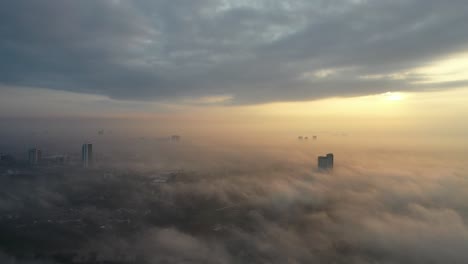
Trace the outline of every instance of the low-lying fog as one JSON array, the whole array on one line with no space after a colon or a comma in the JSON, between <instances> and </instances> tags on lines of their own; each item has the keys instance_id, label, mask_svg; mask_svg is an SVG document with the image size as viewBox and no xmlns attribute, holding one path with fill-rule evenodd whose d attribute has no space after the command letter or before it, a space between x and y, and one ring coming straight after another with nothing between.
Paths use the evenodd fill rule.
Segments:
<instances>
[{"instance_id":1,"label":"low-lying fog","mask_svg":"<svg viewBox=\"0 0 468 264\"><path fill-rule=\"evenodd\" d=\"M167 142L164 137L130 136L119 138L110 134L91 137L96 157L96 168L88 170L68 166L58 169L43 169L31 176L1 176L0 181L0 263L98 263L105 260L121 263L392 263L468 263L468 193L467 152L459 148L443 148L381 141L365 144L349 135L319 134L318 140L298 141L296 137L261 140L241 143L232 138L199 142L183 135L180 143ZM79 154L81 139L62 140L52 146L52 138L41 142L44 152ZM317 171L316 157L330 152L335 154L335 168L331 173ZM175 171L175 180L155 184L147 179L150 175Z\"/></svg>"}]
</instances>

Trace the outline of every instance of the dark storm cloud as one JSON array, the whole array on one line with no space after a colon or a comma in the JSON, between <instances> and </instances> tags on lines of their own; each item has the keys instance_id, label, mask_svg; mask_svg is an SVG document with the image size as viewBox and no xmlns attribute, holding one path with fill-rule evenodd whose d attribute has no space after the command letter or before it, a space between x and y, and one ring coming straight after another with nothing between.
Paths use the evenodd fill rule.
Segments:
<instances>
[{"instance_id":1,"label":"dark storm cloud","mask_svg":"<svg viewBox=\"0 0 468 264\"><path fill-rule=\"evenodd\" d=\"M433 89L435 85L413 84L425 76L407 76L403 79L386 78L368 79L359 76L377 75L384 76L410 69L452 53L467 49L468 37L466 28L468 7L463 0L443 1L428 0L394 1L228 1L214 0L192 1L124 1L112 0L98 1L44 0L40 1L8 0L0 2L0 82L12 86L29 86L101 94L120 99L154 100L181 97L216 95L233 95L235 103L247 103L288 100L300 100L336 96L364 95L394 90L410 90ZM459 85L440 83L440 89ZM321 75L319 71L328 71L332 74Z\"/></svg>"}]
</instances>

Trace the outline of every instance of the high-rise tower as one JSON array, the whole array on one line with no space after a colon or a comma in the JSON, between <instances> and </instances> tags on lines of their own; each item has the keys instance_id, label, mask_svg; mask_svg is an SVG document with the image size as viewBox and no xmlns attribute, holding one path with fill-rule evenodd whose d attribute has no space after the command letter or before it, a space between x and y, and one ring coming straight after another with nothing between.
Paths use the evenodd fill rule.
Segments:
<instances>
[{"instance_id":1,"label":"high-rise tower","mask_svg":"<svg viewBox=\"0 0 468 264\"><path fill-rule=\"evenodd\" d=\"M92 144L88 143L82 145L82 162L84 167L88 167L92 165L93 163L93 148Z\"/></svg>"},{"instance_id":2,"label":"high-rise tower","mask_svg":"<svg viewBox=\"0 0 468 264\"><path fill-rule=\"evenodd\" d=\"M318 159L318 168L321 169L328 170L333 169L334 163L334 155L331 153L330 153L325 156L319 156Z\"/></svg>"},{"instance_id":3,"label":"high-rise tower","mask_svg":"<svg viewBox=\"0 0 468 264\"><path fill-rule=\"evenodd\" d=\"M40 149L34 148L30 148L28 152L28 160L31 165L36 165L41 161L42 155L42 151Z\"/></svg>"}]
</instances>

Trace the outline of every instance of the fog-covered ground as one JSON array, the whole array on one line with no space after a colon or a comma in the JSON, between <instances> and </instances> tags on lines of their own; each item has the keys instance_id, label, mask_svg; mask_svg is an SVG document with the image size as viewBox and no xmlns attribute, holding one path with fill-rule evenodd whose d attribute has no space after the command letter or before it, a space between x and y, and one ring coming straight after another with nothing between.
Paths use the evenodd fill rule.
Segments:
<instances>
[{"instance_id":1,"label":"fog-covered ground","mask_svg":"<svg viewBox=\"0 0 468 264\"><path fill-rule=\"evenodd\" d=\"M241 144L227 140L223 144L194 142L186 138L179 143L166 142L157 138L95 139L96 168L88 170L71 166L27 170L21 175L2 176L0 180L1 263L35 263L130 263L468 263L468 191L467 153L462 150L412 146L364 145L351 140L322 136L316 141L300 142L293 139L278 143L253 142ZM335 169L330 174L316 171L316 157L329 152L335 153ZM154 182L154 176L171 174L167 183Z\"/></svg>"}]
</instances>

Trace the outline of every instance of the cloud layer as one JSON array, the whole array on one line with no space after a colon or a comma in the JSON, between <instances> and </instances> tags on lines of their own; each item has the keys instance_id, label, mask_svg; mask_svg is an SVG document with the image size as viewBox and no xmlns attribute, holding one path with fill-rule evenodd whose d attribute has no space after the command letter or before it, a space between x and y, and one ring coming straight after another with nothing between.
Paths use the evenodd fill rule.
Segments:
<instances>
[{"instance_id":1,"label":"cloud layer","mask_svg":"<svg viewBox=\"0 0 468 264\"><path fill-rule=\"evenodd\" d=\"M1 177L0 207L3 217L0 222L3 239L0 246L8 254L27 259L33 255L39 259L53 256L69 254L83 263L92 263L91 259L99 261L135 261L139 263L344 263L358 264L383 263L464 263L468 260L467 193L466 165L461 159L449 157L443 160L433 154L420 152L393 153L380 151L367 153L357 152L351 158L342 151L336 152L336 167L334 173L326 174L315 171L311 151L296 147L272 147L268 149L199 148L192 146L181 146L167 149L156 156L152 152L146 155L160 161L169 156L167 168L181 163L186 171L178 174L174 183L156 184L151 181L153 161L148 160L146 168L129 167L125 170L121 168L113 174L95 174L81 170L66 171L64 176L54 173L33 178L15 177Z\"/></svg>"},{"instance_id":2,"label":"cloud layer","mask_svg":"<svg viewBox=\"0 0 468 264\"><path fill-rule=\"evenodd\" d=\"M466 80L433 84L419 83L431 77L410 70L447 55L466 50L468 41L466 28L468 11L465 1L457 0L446 2L432 0L388 1L345 0L323 1L246 1L214 0L190 1L122 1L116 0L92 1L52 0L36 1L17 0L0 2L0 73L0 82L5 85L39 87L105 95L118 99L163 100L178 98L202 98L213 97L232 98L230 102L241 103L312 99L325 97L373 94L394 90L415 90L465 86Z\"/></svg>"}]
</instances>

